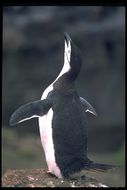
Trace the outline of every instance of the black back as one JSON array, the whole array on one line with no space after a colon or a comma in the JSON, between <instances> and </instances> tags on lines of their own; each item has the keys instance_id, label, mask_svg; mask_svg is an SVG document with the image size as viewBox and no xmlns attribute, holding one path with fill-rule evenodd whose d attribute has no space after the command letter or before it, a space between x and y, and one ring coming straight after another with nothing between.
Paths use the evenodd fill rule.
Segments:
<instances>
[{"instance_id":1,"label":"black back","mask_svg":"<svg viewBox=\"0 0 127 190\"><path fill-rule=\"evenodd\" d=\"M57 164L59 167L64 177L68 177L69 174L78 171L84 167L84 163L88 161L87 154L87 129L86 120L82 106L78 95L74 87L72 88L68 88L72 90L67 90L63 92L61 89L54 89L50 94L52 101L53 117L52 122L53 136L53 140L55 152L55 156Z\"/></svg>"}]
</instances>

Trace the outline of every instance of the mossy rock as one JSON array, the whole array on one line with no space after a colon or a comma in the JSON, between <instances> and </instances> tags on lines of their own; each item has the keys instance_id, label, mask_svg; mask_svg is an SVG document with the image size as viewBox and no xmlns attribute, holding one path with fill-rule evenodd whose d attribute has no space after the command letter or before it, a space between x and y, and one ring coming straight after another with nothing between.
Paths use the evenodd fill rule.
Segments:
<instances>
[{"instance_id":1,"label":"mossy rock","mask_svg":"<svg viewBox=\"0 0 127 190\"><path fill-rule=\"evenodd\" d=\"M7 170L2 179L2 187L109 187L107 186L102 184L96 180L92 178L86 178L86 177L81 180L75 180L59 179L52 175L48 173L46 169L25 169L23 170Z\"/></svg>"}]
</instances>

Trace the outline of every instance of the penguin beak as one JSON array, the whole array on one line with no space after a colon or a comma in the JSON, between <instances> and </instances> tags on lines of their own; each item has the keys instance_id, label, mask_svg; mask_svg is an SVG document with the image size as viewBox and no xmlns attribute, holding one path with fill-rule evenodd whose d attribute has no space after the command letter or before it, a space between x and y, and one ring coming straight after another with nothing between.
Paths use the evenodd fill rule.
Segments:
<instances>
[{"instance_id":1,"label":"penguin beak","mask_svg":"<svg viewBox=\"0 0 127 190\"><path fill-rule=\"evenodd\" d=\"M67 32L64 32L64 35L65 41L68 47L69 42L71 42L72 41L70 37Z\"/></svg>"}]
</instances>

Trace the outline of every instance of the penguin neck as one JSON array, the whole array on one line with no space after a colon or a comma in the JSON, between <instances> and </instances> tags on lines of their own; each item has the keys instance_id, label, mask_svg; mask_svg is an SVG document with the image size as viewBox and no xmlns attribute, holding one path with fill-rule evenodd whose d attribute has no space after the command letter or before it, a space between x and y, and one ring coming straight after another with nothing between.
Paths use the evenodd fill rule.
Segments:
<instances>
[{"instance_id":1,"label":"penguin neck","mask_svg":"<svg viewBox=\"0 0 127 190\"><path fill-rule=\"evenodd\" d=\"M70 65L68 61L67 59L66 61L66 57L64 60L64 64L61 71L55 81L59 80L61 77L61 81L62 79L65 80L66 78L66 81L75 82L75 80L76 80L78 75L80 71L81 65L77 63L73 64L75 65Z\"/></svg>"},{"instance_id":2,"label":"penguin neck","mask_svg":"<svg viewBox=\"0 0 127 190\"><path fill-rule=\"evenodd\" d=\"M60 89L64 89L65 91L71 89L71 91L75 90L75 82L80 71L81 66L81 62L79 58L79 56L75 55L75 52L70 49L72 48L68 49L71 51L67 51L66 48L66 43L65 45L64 60L64 64L61 71L56 79L53 83L54 88Z\"/></svg>"},{"instance_id":3,"label":"penguin neck","mask_svg":"<svg viewBox=\"0 0 127 190\"><path fill-rule=\"evenodd\" d=\"M76 91L75 82L77 77L80 70L76 70L75 68L70 67L70 65L66 63L65 62L61 71L56 79L53 84L54 88L55 88L63 92L64 93L74 93L72 92Z\"/></svg>"},{"instance_id":4,"label":"penguin neck","mask_svg":"<svg viewBox=\"0 0 127 190\"><path fill-rule=\"evenodd\" d=\"M64 95L69 94L70 94L76 91L75 82L74 80L70 80L67 75L67 73L64 74L58 78L59 79L55 81L57 82L53 83L54 90L55 89L58 91L62 92L62 94L66 94Z\"/></svg>"}]
</instances>

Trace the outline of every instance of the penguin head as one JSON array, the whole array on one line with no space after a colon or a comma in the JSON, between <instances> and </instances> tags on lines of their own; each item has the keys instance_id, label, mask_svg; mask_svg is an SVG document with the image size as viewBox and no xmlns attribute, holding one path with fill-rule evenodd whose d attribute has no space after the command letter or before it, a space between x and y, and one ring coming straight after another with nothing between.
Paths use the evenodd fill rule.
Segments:
<instances>
[{"instance_id":1,"label":"penguin head","mask_svg":"<svg viewBox=\"0 0 127 190\"><path fill-rule=\"evenodd\" d=\"M64 54L64 63L62 69L59 74L55 80L52 84L53 84L53 88L62 89L65 91L65 89L69 89L71 87L68 85L72 85L73 86L76 79L80 71L81 67L81 56L80 51L76 45L74 43L66 31L64 34L65 45Z\"/></svg>"},{"instance_id":2,"label":"penguin head","mask_svg":"<svg viewBox=\"0 0 127 190\"><path fill-rule=\"evenodd\" d=\"M68 72L70 78L74 80L76 79L80 71L81 67L81 54L79 49L74 43L66 31L64 34L65 43L64 56L64 67L66 64L67 69L68 68L67 72Z\"/></svg>"}]
</instances>

